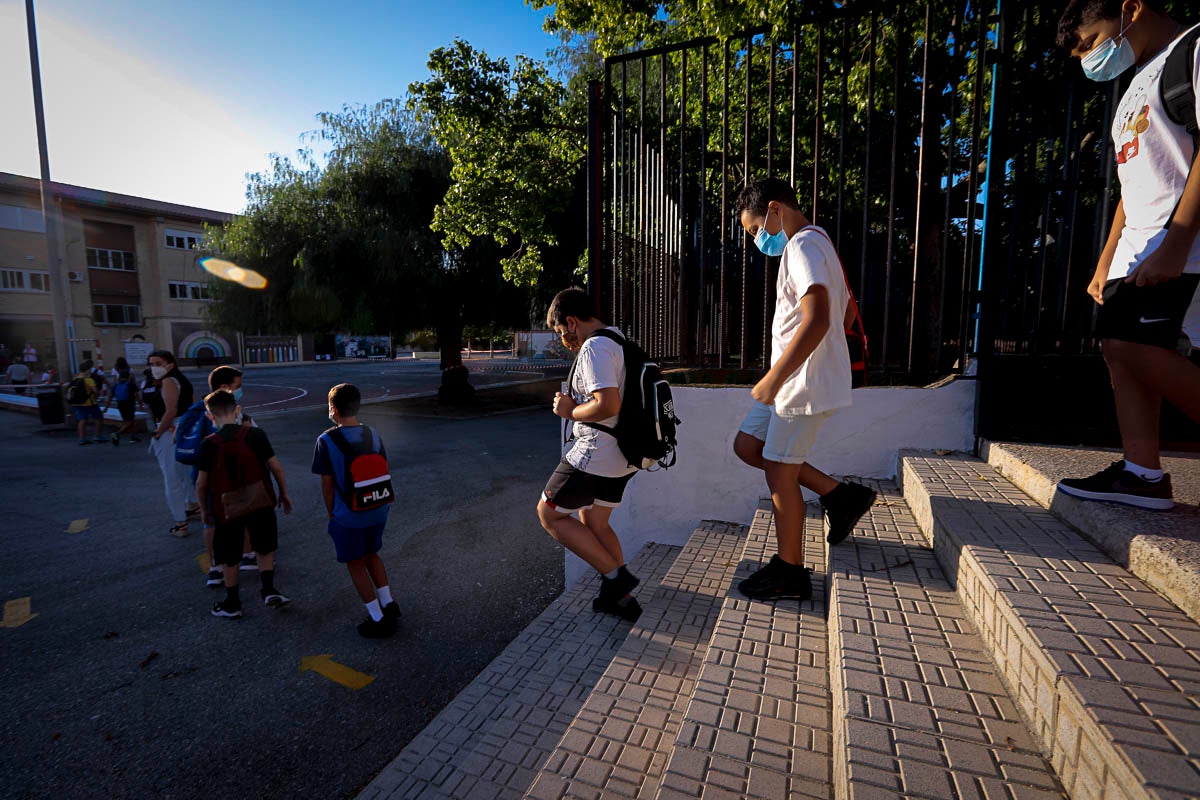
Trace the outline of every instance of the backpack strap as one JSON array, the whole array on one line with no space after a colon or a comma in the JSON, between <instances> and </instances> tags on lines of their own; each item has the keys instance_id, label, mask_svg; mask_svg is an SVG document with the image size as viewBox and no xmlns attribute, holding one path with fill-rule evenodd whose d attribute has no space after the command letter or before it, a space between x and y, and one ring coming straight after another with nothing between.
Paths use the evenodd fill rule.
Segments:
<instances>
[{"instance_id":1,"label":"backpack strap","mask_svg":"<svg viewBox=\"0 0 1200 800\"><path fill-rule=\"evenodd\" d=\"M625 345L630 344L627 338L606 328L600 328L590 334L585 340L598 336L616 342L622 346L623 356ZM597 423L578 421L580 425L600 431L616 437L616 432L615 428ZM570 392L578 360L576 359L569 371L567 385ZM573 425L566 425L567 434L564 439L564 445L573 438ZM576 420L565 420L570 423Z\"/></svg>"},{"instance_id":2,"label":"backpack strap","mask_svg":"<svg viewBox=\"0 0 1200 800\"><path fill-rule=\"evenodd\" d=\"M1194 140L1200 132L1196 117L1196 101L1195 88L1192 84L1194 56L1197 41L1200 36L1200 25L1196 25L1184 34L1167 57L1159 84L1160 97L1168 117L1176 124L1184 127Z\"/></svg>"},{"instance_id":3,"label":"backpack strap","mask_svg":"<svg viewBox=\"0 0 1200 800\"><path fill-rule=\"evenodd\" d=\"M845 285L847 292L849 305L853 311L858 330L858 334L861 338L863 349L863 366L864 370L869 357L868 339L861 313L844 267L833 241L823 229L814 225L805 227L803 230L811 230L823 236L830 244L838 260L838 265L842 272ZM851 328L846 328L847 333L851 332Z\"/></svg>"}]
</instances>

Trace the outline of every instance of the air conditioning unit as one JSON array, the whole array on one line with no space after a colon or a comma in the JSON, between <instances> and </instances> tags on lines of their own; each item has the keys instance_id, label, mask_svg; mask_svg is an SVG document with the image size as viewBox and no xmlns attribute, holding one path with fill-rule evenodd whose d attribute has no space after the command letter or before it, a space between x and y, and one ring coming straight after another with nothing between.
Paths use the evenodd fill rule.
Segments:
<instances>
[{"instance_id":1,"label":"air conditioning unit","mask_svg":"<svg viewBox=\"0 0 1200 800\"><path fill-rule=\"evenodd\" d=\"M68 271L69 282L78 283L83 282L83 271Z\"/></svg>"}]
</instances>

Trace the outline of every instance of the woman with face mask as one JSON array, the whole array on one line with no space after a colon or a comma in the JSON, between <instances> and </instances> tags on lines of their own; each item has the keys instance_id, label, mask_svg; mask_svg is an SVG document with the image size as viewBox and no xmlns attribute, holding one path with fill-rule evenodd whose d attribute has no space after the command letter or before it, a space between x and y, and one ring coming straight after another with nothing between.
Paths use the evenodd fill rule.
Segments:
<instances>
[{"instance_id":1,"label":"woman with face mask","mask_svg":"<svg viewBox=\"0 0 1200 800\"><path fill-rule=\"evenodd\" d=\"M192 385L179 369L174 356L170 351L158 350L150 354L148 361L152 377L160 384L157 403L162 412L153 432L150 450L155 456L163 476L166 501L174 522L169 531L173 536L182 537L188 535L188 517L198 513L199 507L194 501L194 490L187 474L187 467L175 460L175 420L193 404L194 395Z\"/></svg>"}]
</instances>

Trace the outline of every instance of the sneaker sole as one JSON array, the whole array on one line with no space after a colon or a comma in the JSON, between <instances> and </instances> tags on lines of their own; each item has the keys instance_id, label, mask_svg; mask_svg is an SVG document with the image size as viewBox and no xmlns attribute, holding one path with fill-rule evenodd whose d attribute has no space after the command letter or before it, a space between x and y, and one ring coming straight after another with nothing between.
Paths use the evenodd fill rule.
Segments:
<instances>
[{"instance_id":1,"label":"sneaker sole","mask_svg":"<svg viewBox=\"0 0 1200 800\"><path fill-rule=\"evenodd\" d=\"M264 605L271 608L281 608L291 603L291 599L281 596L272 596L274 597L264 599Z\"/></svg>"},{"instance_id":2,"label":"sneaker sole","mask_svg":"<svg viewBox=\"0 0 1200 800\"><path fill-rule=\"evenodd\" d=\"M1080 489L1059 484L1056 490L1067 495L1082 499L1104 501L1141 508L1148 510L1160 511L1171 510L1174 506L1174 499L1162 498L1157 498L1117 493L1096 492Z\"/></svg>"},{"instance_id":3,"label":"sneaker sole","mask_svg":"<svg viewBox=\"0 0 1200 800\"><path fill-rule=\"evenodd\" d=\"M739 588L739 592L747 599L765 602L775 602L788 600L811 601L812 595L810 594L806 596L797 593L793 593L767 596L758 595L746 593Z\"/></svg>"},{"instance_id":4,"label":"sneaker sole","mask_svg":"<svg viewBox=\"0 0 1200 800\"><path fill-rule=\"evenodd\" d=\"M211 615L218 618L235 619L241 618L244 614L240 611L236 612L223 612L211 611Z\"/></svg>"},{"instance_id":5,"label":"sneaker sole","mask_svg":"<svg viewBox=\"0 0 1200 800\"><path fill-rule=\"evenodd\" d=\"M224 582L222 577L222 579L210 579L206 580L206 585L210 587L217 587L222 586Z\"/></svg>"}]
</instances>

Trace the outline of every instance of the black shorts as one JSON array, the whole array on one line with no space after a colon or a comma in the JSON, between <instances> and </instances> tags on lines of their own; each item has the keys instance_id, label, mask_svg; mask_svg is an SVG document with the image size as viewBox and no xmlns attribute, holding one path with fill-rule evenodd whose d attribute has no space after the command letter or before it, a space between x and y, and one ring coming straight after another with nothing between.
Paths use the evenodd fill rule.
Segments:
<instances>
[{"instance_id":1,"label":"black shorts","mask_svg":"<svg viewBox=\"0 0 1200 800\"><path fill-rule=\"evenodd\" d=\"M625 487L634 473L621 477L603 477L580 471L563 460L556 468L546 485L542 495L542 500L553 509L561 513L569 513L597 505L607 507L615 507L620 504Z\"/></svg>"},{"instance_id":2,"label":"black shorts","mask_svg":"<svg viewBox=\"0 0 1200 800\"><path fill-rule=\"evenodd\" d=\"M217 565L236 566L240 563L243 553L244 534L248 528L252 548L255 553L264 554L274 553L277 548L278 536L277 521L274 508L267 508L224 523L217 522L214 529L213 543L214 557Z\"/></svg>"},{"instance_id":3,"label":"black shorts","mask_svg":"<svg viewBox=\"0 0 1200 800\"><path fill-rule=\"evenodd\" d=\"M1200 274L1184 274L1175 279L1154 285L1139 287L1122 279L1108 280L1103 291L1104 303L1100 307L1097 319L1096 332L1099 339L1112 339L1173 349L1178 348L1183 322L1200 281Z\"/></svg>"},{"instance_id":4,"label":"black shorts","mask_svg":"<svg viewBox=\"0 0 1200 800\"><path fill-rule=\"evenodd\" d=\"M126 422L133 421L135 417L136 405L136 401L132 400L118 400L117 407L122 420Z\"/></svg>"}]
</instances>

